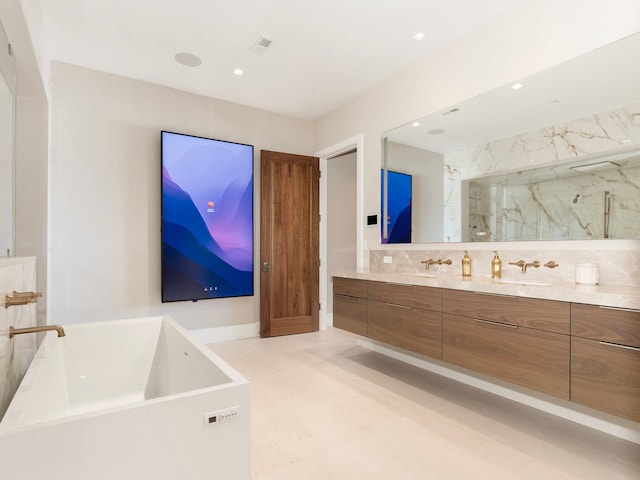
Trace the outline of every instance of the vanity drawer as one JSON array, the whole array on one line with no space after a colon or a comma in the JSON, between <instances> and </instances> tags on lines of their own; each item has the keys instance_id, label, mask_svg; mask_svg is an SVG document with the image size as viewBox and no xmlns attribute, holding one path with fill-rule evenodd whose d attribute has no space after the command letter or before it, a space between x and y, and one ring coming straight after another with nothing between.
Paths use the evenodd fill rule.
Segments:
<instances>
[{"instance_id":1,"label":"vanity drawer","mask_svg":"<svg viewBox=\"0 0 640 480\"><path fill-rule=\"evenodd\" d=\"M438 288L419 286L415 285L399 284L380 282L369 282L368 295L368 299L380 302L426 309L441 312L442 308L442 290Z\"/></svg>"},{"instance_id":2,"label":"vanity drawer","mask_svg":"<svg viewBox=\"0 0 640 480\"><path fill-rule=\"evenodd\" d=\"M568 335L554 333L512 325L447 314L443 314L443 360L452 364L564 399L569 400L570 384L569 372L570 366L570 339Z\"/></svg>"},{"instance_id":3,"label":"vanity drawer","mask_svg":"<svg viewBox=\"0 0 640 480\"><path fill-rule=\"evenodd\" d=\"M339 277L333 277L333 293L337 295L342 295L367 299L367 281L355 279Z\"/></svg>"},{"instance_id":4,"label":"vanity drawer","mask_svg":"<svg viewBox=\"0 0 640 480\"><path fill-rule=\"evenodd\" d=\"M443 312L468 317L511 324L541 330L565 334L570 334L570 304L566 302L539 299L524 297L519 297L452 290L443 290Z\"/></svg>"},{"instance_id":5,"label":"vanity drawer","mask_svg":"<svg viewBox=\"0 0 640 480\"><path fill-rule=\"evenodd\" d=\"M388 303L383 303L369 300L368 331L369 338L383 342L414 352L439 359L441 359L442 344L441 340L442 324L441 320L442 314L438 312Z\"/></svg>"},{"instance_id":6,"label":"vanity drawer","mask_svg":"<svg viewBox=\"0 0 640 480\"><path fill-rule=\"evenodd\" d=\"M574 303L571 307L571 334L574 336L636 347L640 347L640 311L593 305L578 304Z\"/></svg>"}]
</instances>

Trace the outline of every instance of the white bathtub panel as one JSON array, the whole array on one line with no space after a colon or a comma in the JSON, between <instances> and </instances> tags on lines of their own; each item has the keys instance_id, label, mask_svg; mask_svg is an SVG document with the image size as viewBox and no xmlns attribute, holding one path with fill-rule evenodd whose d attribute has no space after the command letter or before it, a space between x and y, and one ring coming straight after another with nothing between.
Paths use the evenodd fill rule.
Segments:
<instances>
[{"instance_id":1,"label":"white bathtub panel","mask_svg":"<svg viewBox=\"0 0 640 480\"><path fill-rule=\"evenodd\" d=\"M153 402L137 407L16 432L9 435L0 435L0 449L3 459L3 475L14 480L31 480L41 478L52 480L111 480L115 478L164 480L189 479L249 480L250 476L249 411L249 384L241 384L192 396L182 396L166 401ZM204 413L239 405L240 414L237 420L211 426L204 425Z\"/></svg>"},{"instance_id":2,"label":"white bathtub panel","mask_svg":"<svg viewBox=\"0 0 640 480\"><path fill-rule=\"evenodd\" d=\"M68 328L66 337L58 339L57 344L63 349L64 366L70 405L79 407L86 411L92 410L89 405L93 403L100 405L107 401L139 394L141 399L146 386L162 324L162 317L150 317L123 321L124 326L117 322L104 322L75 325Z\"/></svg>"},{"instance_id":3,"label":"white bathtub panel","mask_svg":"<svg viewBox=\"0 0 640 480\"><path fill-rule=\"evenodd\" d=\"M190 337L185 336L183 332L167 325L163 325L156 348L151 371L145 393L145 398L150 399L229 383L233 380L210 359L206 354L199 349Z\"/></svg>"}]
</instances>

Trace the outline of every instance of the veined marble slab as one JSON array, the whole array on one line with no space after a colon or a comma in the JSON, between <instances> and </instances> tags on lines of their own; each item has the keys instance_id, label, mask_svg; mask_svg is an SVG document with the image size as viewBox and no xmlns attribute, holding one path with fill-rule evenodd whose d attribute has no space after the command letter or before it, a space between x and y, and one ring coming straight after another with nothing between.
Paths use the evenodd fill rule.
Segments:
<instances>
[{"instance_id":1,"label":"veined marble slab","mask_svg":"<svg viewBox=\"0 0 640 480\"><path fill-rule=\"evenodd\" d=\"M5 308L4 303L5 295L11 295L14 291L36 291L36 257L27 257L23 258L12 257L0 259L0 419L3 415L33 358L37 347L37 335L19 335L9 340L8 330L10 326L21 328L35 326L37 321L37 307L35 303Z\"/></svg>"}]
</instances>

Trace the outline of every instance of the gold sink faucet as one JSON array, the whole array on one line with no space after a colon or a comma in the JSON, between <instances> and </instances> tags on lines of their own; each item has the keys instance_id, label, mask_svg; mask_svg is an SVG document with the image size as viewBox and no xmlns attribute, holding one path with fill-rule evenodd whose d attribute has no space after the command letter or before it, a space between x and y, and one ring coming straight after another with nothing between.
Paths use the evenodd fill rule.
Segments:
<instances>
[{"instance_id":1,"label":"gold sink faucet","mask_svg":"<svg viewBox=\"0 0 640 480\"><path fill-rule=\"evenodd\" d=\"M509 265L515 265L521 267L522 271L522 273L526 273L527 267L530 267L539 268L541 264L538 260L528 263L524 260L520 260L517 262L509 262Z\"/></svg>"}]
</instances>

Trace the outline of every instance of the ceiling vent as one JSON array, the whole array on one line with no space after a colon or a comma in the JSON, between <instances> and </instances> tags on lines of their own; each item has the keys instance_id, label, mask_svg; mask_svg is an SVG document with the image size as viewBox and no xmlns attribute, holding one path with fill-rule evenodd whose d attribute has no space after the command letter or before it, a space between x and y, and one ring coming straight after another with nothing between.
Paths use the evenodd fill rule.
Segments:
<instances>
[{"instance_id":1,"label":"ceiling vent","mask_svg":"<svg viewBox=\"0 0 640 480\"><path fill-rule=\"evenodd\" d=\"M256 54L260 55L264 54L269 47L273 41L261 36L250 48L249 51Z\"/></svg>"}]
</instances>

